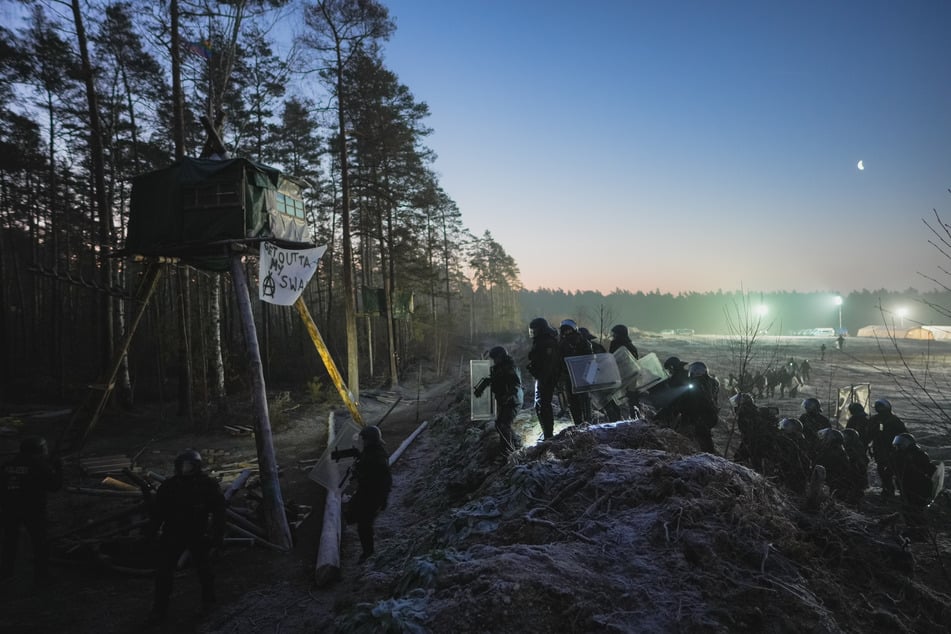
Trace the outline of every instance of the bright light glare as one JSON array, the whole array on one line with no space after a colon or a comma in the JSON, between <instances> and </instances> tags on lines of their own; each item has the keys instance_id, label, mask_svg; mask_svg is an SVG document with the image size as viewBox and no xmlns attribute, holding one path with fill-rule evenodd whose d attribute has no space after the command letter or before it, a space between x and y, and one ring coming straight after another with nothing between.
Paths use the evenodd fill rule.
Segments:
<instances>
[{"instance_id":1,"label":"bright light glare","mask_svg":"<svg viewBox=\"0 0 951 634\"><path fill-rule=\"evenodd\" d=\"M843 298L840 296L836 296L833 301L834 301L835 305L840 306L843 304Z\"/></svg>"},{"instance_id":2,"label":"bright light glare","mask_svg":"<svg viewBox=\"0 0 951 634\"><path fill-rule=\"evenodd\" d=\"M908 308L906 307L900 307L896 309L896 313L900 318L904 318L908 316L909 312Z\"/></svg>"},{"instance_id":3,"label":"bright light glare","mask_svg":"<svg viewBox=\"0 0 951 634\"><path fill-rule=\"evenodd\" d=\"M756 307L755 311L757 315L761 317L765 316L768 312L768 307L765 305L760 304Z\"/></svg>"}]
</instances>

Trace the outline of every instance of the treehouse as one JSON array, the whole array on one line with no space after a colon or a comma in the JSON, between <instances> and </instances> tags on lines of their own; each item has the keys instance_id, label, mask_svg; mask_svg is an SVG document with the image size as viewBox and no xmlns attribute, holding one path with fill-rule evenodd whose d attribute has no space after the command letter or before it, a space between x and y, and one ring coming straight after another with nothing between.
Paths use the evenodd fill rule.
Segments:
<instances>
[{"instance_id":1,"label":"treehouse","mask_svg":"<svg viewBox=\"0 0 951 634\"><path fill-rule=\"evenodd\" d=\"M179 257L200 268L224 271L228 269L227 245L237 242L256 244L262 240L268 240L286 248L309 248L314 246L306 219L301 193L305 183L282 174L279 170L241 158L222 160L186 158L172 166L136 176L133 180L130 213L125 252L138 255Z\"/></svg>"}]
</instances>

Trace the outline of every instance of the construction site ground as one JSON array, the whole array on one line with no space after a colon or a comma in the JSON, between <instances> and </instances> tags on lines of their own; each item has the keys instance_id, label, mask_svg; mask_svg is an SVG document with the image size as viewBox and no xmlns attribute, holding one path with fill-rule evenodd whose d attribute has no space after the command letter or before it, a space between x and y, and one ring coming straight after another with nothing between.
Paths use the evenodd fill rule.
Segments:
<instances>
[{"instance_id":1,"label":"construction site ground","mask_svg":"<svg viewBox=\"0 0 951 634\"><path fill-rule=\"evenodd\" d=\"M390 504L377 520L377 555L361 564L354 526L343 528L341 579L329 587L316 588L313 579L324 497L322 488L306 478L310 462L324 450L329 404L315 405L292 393L275 425L274 440L286 501L314 509L296 530L294 550L283 554L257 546L227 546L217 563L218 605L201 614L197 578L191 568L177 576L168 624L148 631L143 624L152 602L152 578L106 567L98 560L56 564L50 586L33 588L27 541L22 544L17 576L1 587L0 630L37 632L591 632L600 631L771 632L948 631L951 502L946 491L931 509L932 539L906 542L897 501L879 499L877 477L858 508L830 498L811 511L770 481L721 457L700 454L691 440L643 421L598 428L573 428L565 418L558 421L555 441L538 444L539 429L528 408L520 414L517 429L525 447L506 458L490 422L468 420L468 375L452 373L377 395L367 390L360 411L371 424L384 416L397 396L403 398L383 422L384 437L391 451L425 419L432 424L394 465L394 489ZM913 404L922 392L896 382L904 364L928 363L945 374L951 346L912 344L899 361L886 344L849 339L841 352L829 338L825 361L819 361L819 338L790 338L775 342L777 357L809 358L814 378L795 395L763 400L785 415L797 415L803 396L818 396L827 407L836 387L871 382L873 398L886 395L934 459L951 460L951 434L946 423ZM220 426L198 436L164 408L146 405L132 414L111 413L90 436L85 455L133 455L144 471L170 473L175 454L191 446L229 467L255 458L253 437L228 433ZM130 499L63 492L51 495L51 533L62 532L130 503ZM641 351L705 361L713 372L728 366L731 354L722 339L703 337L645 337L636 341ZM737 443L725 405L713 434L718 453L730 456ZM56 418L21 417L18 423L33 432L54 432ZM250 425L249 404L234 400L229 425ZM70 462L66 485L97 485ZM503 341L523 366L527 343ZM4 452L15 447L13 437L2 439Z\"/></svg>"}]
</instances>

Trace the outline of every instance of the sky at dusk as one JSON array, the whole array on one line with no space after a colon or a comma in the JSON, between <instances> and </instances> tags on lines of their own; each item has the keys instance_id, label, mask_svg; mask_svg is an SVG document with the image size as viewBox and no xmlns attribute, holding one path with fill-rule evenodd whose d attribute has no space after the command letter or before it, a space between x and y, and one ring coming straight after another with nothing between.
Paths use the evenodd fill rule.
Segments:
<instances>
[{"instance_id":1,"label":"sky at dusk","mask_svg":"<svg viewBox=\"0 0 951 634\"><path fill-rule=\"evenodd\" d=\"M951 218L951 2L680 2L510 0L386 0L398 28L385 47L386 64L432 112L428 144L439 155L434 168L474 234L488 230L518 262L524 286L611 291L617 288L648 291L777 290L931 289L934 285L920 275L941 276L938 267L949 264L927 243L932 234L923 223L936 210Z\"/></svg>"}]
</instances>

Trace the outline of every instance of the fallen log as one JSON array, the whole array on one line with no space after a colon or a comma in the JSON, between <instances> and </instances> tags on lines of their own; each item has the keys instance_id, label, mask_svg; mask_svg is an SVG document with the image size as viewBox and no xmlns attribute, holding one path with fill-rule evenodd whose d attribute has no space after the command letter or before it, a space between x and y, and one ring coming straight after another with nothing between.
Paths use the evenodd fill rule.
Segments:
<instances>
[{"instance_id":1,"label":"fallen log","mask_svg":"<svg viewBox=\"0 0 951 634\"><path fill-rule=\"evenodd\" d=\"M60 533L52 535L49 539L54 540L70 536L123 518L141 512L147 512L147 507L143 504L139 504L116 512L79 527L76 527Z\"/></svg>"},{"instance_id":2,"label":"fallen log","mask_svg":"<svg viewBox=\"0 0 951 634\"><path fill-rule=\"evenodd\" d=\"M250 477L252 472L251 469L244 469L234 481L228 487L223 494L226 501L229 501L237 491L244 487L244 486Z\"/></svg>"},{"instance_id":3,"label":"fallen log","mask_svg":"<svg viewBox=\"0 0 951 634\"><path fill-rule=\"evenodd\" d=\"M225 512L229 522L237 525L241 527L246 531L254 535L263 539L266 534L264 528L258 526L244 517L230 509L226 509Z\"/></svg>"},{"instance_id":4,"label":"fallen log","mask_svg":"<svg viewBox=\"0 0 951 634\"><path fill-rule=\"evenodd\" d=\"M138 491L139 489L134 485L117 479L111 476L107 476L99 483L104 486L123 491Z\"/></svg>"},{"instance_id":5,"label":"fallen log","mask_svg":"<svg viewBox=\"0 0 951 634\"><path fill-rule=\"evenodd\" d=\"M86 487L68 486L65 490L69 492L90 495L110 496L119 497L130 497L141 498L141 493L138 491L121 491L106 489L98 489Z\"/></svg>"},{"instance_id":6,"label":"fallen log","mask_svg":"<svg viewBox=\"0 0 951 634\"><path fill-rule=\"evenodd\" d=\"M282 547L272 543L230 522L226 522L226 527L230 530L247 539L251 539L256 543L276 551L283 553L288 551Z\"/></svg>"}]
</instances>

